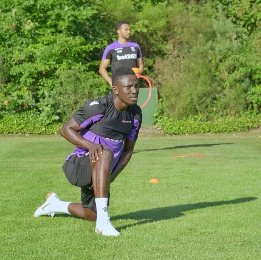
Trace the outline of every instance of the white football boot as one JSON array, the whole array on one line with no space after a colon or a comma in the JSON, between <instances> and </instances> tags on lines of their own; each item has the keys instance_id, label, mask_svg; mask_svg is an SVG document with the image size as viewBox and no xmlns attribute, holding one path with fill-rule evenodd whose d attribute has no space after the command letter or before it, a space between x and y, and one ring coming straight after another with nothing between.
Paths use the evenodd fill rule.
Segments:
<instances>
[{"instance_id":1,"label":"white football boot","mask_svg":"<svg viewBox=\"0 0 261 260\"><path fill-rule=\"evenodd\" d=\"M56 202L61 200L59 198L56 193L48 193L46 197L47 199L44 204L43 204L39 207L37 209L34 213L34 217L36 218L45 215L49 215L47 216L53 217L55 213L55 209L54 204L58 203Z\"/></svg>"},{"instance_id":2,"label":"white football boot","mask_svg":"<svg viewBox=\"0 0 261 260\"><path fill-rule=\"evenodd\" d=\"M120 234L121 233L117 231L112 225L110 221L110 219L109 219L101 226L96 226L95 232L98 234L100 234L104 236L119 236Z\"/></svg>"}]
</instances>

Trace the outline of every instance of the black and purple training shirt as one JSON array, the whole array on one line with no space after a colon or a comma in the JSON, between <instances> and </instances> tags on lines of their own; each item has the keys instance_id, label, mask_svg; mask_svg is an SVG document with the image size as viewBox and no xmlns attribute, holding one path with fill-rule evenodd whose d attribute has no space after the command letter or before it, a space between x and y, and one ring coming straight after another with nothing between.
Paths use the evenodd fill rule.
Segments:
<instances>
[{"instance_id":1,"label":"black and purple training shirt","mask_svg":"<svg viewBox=\"0 0 261 260\"><path fill-rule=\"evenodd\" d=\"M142 58L142 53L140 47L137 43L133 42L128 42L124 44L119 43L117 40L106 47L103 54L102 58L103 60L108 59L110 60L112 73L114 73L117 68L122 67L127 67L131 68L138 67L137 60L138 58Z\"/></svg>"},{"instance_id":2,"label":"black and purple training shirt","mask_svg":"<svg viewBox=\"0 0 261 260\"><path fill-rule=\"evenodd\" d=\"M94 143L102 145L112 151L114 155L114 160L112 166L112 170L120 158L125 140L128 139L135 141L138 135L142 120L142 113L140 108L137 104L129 105L125 111L119 111L115 108L113 100L113 94L108 95L97 99L89 100L77 111L73 114L73 118L81 128L80 134L86 139ZM88 150L81 147L77 147L67 158L67 160L73 155L80 157L88 154Z\"/></svg>"}]
</instances>

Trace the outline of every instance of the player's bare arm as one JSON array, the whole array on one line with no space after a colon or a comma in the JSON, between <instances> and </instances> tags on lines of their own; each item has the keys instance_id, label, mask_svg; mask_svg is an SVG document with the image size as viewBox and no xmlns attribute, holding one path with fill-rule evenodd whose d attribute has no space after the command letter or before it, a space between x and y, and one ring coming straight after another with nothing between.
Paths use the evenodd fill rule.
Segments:
<instances>
[{"instance_id":1,"label":"player's bare arm","mask_svg":"<svg viewBox=\"0 0 261 260\"><path fill-rule=\"evenodd\" d=\"M144 64L142 58L138 58L137 60L137 64L139 71L140 74L142 74L144 70Z\"/></svg>"},{"instance_id":2,"label":"player's bare arm","mask_svg":"<svg viewBox=\"0 0 261 260\"><path fill-rule=\"evenodd\" d=\"M93 143L82 137L79 133L81 129L80 127L72 117L71 119L64 124L61 129L60 132L63 137L71 143L77 146L87 148L89 151L89 155L92 162L99 160L99 157L103 152L104 147L102 145Z\"/></svg>"},{"instance_id":3,"label":"player's bare arm","mask_svg":"<svg viewBox=\"0 0 261 260\"><path fill-rule=\"evenodd\" d=\"M105 59L101 60L101 61L99 69L99 72L102 76L108 83L111 87L112 85L112 80L107 71L107 68L110 63L110 60L108 59Z\"/></svg>"}]
</instances>

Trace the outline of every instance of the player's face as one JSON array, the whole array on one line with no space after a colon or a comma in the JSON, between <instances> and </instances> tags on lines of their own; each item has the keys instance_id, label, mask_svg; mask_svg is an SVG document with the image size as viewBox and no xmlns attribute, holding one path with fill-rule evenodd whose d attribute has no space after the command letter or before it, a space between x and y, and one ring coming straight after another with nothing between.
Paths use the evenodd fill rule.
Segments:
<instances>
[{"instance_id":1,"label":"player's face","mask_svg":"<svg viewBox=\"0 0 261 260\"><path fill-rule=\"evenodd\" d=\"M124 103L128 105L135 104L137 103L139 91L139 87L137 77L134 75L128 75L130 76L125 76L121 77L118 81L118 85L116 88L116 93L119 99L120 100Z\"/></svg>"},{"instance_id":2,"label":"player's face","mask_svg":"<svg viewBox=\"0 0 261 260\"><path fill-rule=\"evenodd\" d=\"M117 31L120 37L127 40L128 39L129 39L131 32L131 28L129 24L122 24L121 26Z\"/></svg>"}]
</instances>

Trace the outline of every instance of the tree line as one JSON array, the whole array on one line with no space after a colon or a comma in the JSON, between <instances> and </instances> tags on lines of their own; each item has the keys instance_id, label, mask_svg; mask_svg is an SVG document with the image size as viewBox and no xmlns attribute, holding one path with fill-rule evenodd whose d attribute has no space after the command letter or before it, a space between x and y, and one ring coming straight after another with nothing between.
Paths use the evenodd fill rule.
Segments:
<instances>
[{"instance_id":1,"label":"tree line","mask_svg":"<svg viewBox=\"0 0 261 260\"><path fill-rule=\"evenodd\" d=\"M21 115L28 112L32 115L37 114L37 118L46 124L51 124L64 121L85 99L98 96L106 93L111 89L97 72L104 47L116 38L114 26L118 20L128 20L132 25L133 34L132 39L140 44L144 56L145 74L149 75L158 89L160 97L157 116L158 121L162 119L182 120L193 117L210 121L218 118L240 116L247 114L256 115L260 113L261 95L261 47L260 17L261 5L260 0L214 0L210 1L144 0L120 1L62 0L2 0L0 4L0 116L3 118L11 114Z\"/></svg>"}]
</instances>

